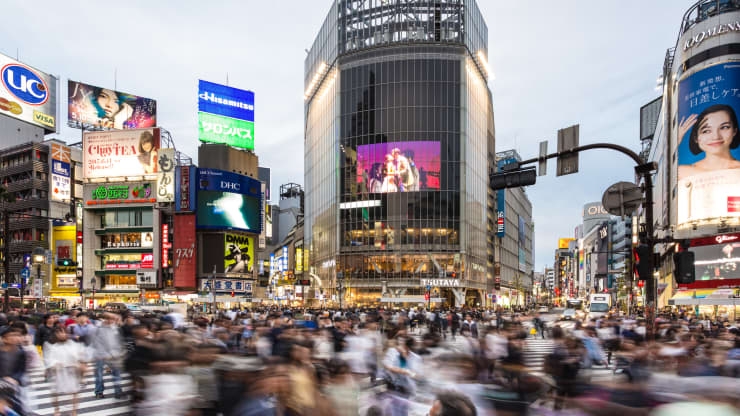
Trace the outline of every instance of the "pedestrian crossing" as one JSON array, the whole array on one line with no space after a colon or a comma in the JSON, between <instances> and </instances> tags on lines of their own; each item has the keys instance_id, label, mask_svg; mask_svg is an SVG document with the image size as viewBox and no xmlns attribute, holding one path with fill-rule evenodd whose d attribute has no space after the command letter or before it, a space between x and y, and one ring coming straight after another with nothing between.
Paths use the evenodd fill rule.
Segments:
<instances>
[{"instance_id":1,"label":"pedestrian crossing","mask_svg":"<svg viewBox=\"0 0 740 416\"><path fill-rule=\"evenodd\" d=\"M541 377L545 375L544 366L545 357L554 351L554 342L550 339L534 338L530 338L526 340L522 353L524 365L528 368L530 372Z\"/></svg>"},{"instance_id":2,"label":"pedestrian crossing","mask_svg":"<svg viewBox=\"0 0 740 416\"><path fill-rule=\"evenodd\" d=\"M114 389L113 378L111 374L104 374L105 398L96 398L94 391L95 383L94 366L89 365L84 375L83 386L77 396L77 415L113 416L130 414L131 410L128 398L114 399ZM55 382L45 380L43 369L34 369L29 372L30 383L28 393L29 407L35 416L55 415L54 401ZM73 407L73 394L59 395L59 410L61 414L71 414ZM124 395L130 394L132 387L132 377L127 373L121 372L121 385Z\"/></svg>"}]
</instances>

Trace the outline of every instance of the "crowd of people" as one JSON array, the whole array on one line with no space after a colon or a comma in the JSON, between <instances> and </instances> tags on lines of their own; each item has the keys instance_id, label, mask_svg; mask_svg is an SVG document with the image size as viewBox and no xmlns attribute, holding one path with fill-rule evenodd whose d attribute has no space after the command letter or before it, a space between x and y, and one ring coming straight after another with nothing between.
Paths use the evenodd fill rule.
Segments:
<instances>
[{"instance_id":1,"label":"crowd of people","mask_svg":"<svg viewBox=\"0 0 740 416\"><path fill-rule=\"evenodd\" d=\"M78 395L84 388L84 372L93 371L95 397L129 401L134 414L241 415L364 415L403 416L417 414L443 415L516 414L537 409L550 414L577 411L587 414L649 410L671 401L654 390L676 390L676 378L715 376L711 398L738 409L737 379L740 375L740 333L735 325L679 315L659 317L655 339L645 333L645 321L610 315L595 321L578 320L571 331L539 315L480 309L394 310L372 309L317 310L274 308L230 310L211 316L168 314L94 313L78 310L41 316L0 315L0 415L33 415L28 374L33 367L43 369L48 383L52 383L57 415L60 402L71 403L75 415ZM525 366L525 349L532 338L552 338L554 349L545 358L541 373ZM596 368L617 373L607 386L589 382L589 370ZM121 372L131 375L133 389L122 389ZM729 379L735 390L722 387Z\"/></svg>"}]
</instances>

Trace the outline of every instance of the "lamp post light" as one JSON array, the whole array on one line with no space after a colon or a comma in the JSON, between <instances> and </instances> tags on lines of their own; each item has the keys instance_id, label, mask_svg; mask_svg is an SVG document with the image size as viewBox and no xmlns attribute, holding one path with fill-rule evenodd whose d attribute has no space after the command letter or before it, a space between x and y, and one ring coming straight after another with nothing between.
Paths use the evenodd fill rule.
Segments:
<instances>
[{"instance_id":1,"label":"lamp post light","mask_svg":"<svg viewBox=\"0 0 740 416\"><path fill-rule=\"evenodd\" d=\"M94 311L95 301L95 295L96 289L97 279L93 276L90 281L90 282L92 286L92 303L91 301L92 307L87 308L89 309L93 309Z\"/></svg>"},{"instance_id":2,"label":"lamp post light","mask_svg":"<svg viewBox=\"0 0 740 416\"><path fill-rule=\"evenodd\" d=\"M37 279L41 280L41 267L45 262L45 250L40 247L35 247L32 253L32 260L33 264L37 266ZM21 280L20 296L21 306L21 311L23 311L24 304L23 302L26 285L26 279L22 277Z\"/></svg>"}]
</instances>

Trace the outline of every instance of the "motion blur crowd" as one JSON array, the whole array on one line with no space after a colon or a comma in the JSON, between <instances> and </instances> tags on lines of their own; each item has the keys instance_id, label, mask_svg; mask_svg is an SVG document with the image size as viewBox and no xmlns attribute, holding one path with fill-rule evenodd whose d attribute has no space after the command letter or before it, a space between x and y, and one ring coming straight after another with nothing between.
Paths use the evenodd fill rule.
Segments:
<instances>
[{"instance_id":1,"label":"motion blur crowd","mask_svg":"<svg viewBox=\"0 0 740 416\"><path fill-rule=\"evenodd\" d=\"M655 339L647 339L645 320L609 315L594 321L577 320L572 329L563 329L558 322L547 322L541 314L509 313L502 310L461 309L428 311L421 309L394 310L372 309L318 310L263 309L223 311L212 316L142 313L90 313L78 310L40 316L0 315L0 415L33 415L29 370L39 369L53 389L56 415L62 403L76 413L78 396L86 389L84 373L91 370L95 376L94 394L98 399L109 396L131 403L132 415L359 415L404 416L408 415L459 416L494 414L656 414L670 404L711 400L712 414L737 414L740 410L740 333L736 324L677 313L658 317ZM540 369L525 366L528 344L539 337L553 340ZM121 372L131 375L132 387L121 382Z\"/></svg>"}]
</instances>

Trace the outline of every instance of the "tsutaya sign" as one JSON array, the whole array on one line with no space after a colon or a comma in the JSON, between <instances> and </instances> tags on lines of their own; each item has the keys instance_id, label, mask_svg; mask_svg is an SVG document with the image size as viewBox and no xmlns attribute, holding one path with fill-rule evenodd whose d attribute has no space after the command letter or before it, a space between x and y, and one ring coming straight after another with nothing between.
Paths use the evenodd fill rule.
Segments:
<instances>
[{"instance_id":1,"label":"tsutaya sign","mask_svg":"<svg viewBox=\"0 0 740 416\"><path fill-rule=\"evenodd\" d=\"M734 32L740 32L740 21L736 21L732 23L723 23L694 34L685 41L683 48L684 51L697 46L705 40L725 33Z\"/></svg>"},{"instance_id":2,"label":"tsutaya sign","mask_svg":"<svg viewBox=\"0 0 740 416\"><path fill-rule=\"evenodd\" d=\"M424 286L441 287L459 287L462 285L458 279L420 279L420 285L426 287Z\"/></svg>"}]
</instances>

